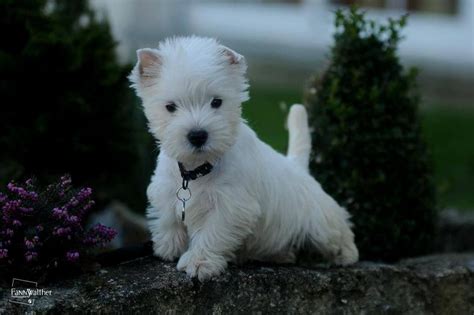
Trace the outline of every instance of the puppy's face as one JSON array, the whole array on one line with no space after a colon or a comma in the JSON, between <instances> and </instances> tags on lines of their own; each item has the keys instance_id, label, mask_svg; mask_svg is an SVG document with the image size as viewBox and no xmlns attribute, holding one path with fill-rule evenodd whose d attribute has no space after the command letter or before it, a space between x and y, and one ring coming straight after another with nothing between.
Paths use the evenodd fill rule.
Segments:
<instances>
[{"instance_id":1,"label":"puppy's face","mask_svg":"<svg viewBox=\"0 0 474 315\"><path fill-rule=\"evenodd\" d=\"M169 39L159 45L158 49L142 49L137 52L138 62L130 77L138 95L142 98L145 114L149 122L150 131L160 141L162 149L171 157L182 162L195 162L212 161L216 159L232 146L236 139L241 117L241 102L248 100L247 83L245 76L246 66L244 58L230 49L218 44L214 39L193 37Z\"/></svg>"}]
</instances>

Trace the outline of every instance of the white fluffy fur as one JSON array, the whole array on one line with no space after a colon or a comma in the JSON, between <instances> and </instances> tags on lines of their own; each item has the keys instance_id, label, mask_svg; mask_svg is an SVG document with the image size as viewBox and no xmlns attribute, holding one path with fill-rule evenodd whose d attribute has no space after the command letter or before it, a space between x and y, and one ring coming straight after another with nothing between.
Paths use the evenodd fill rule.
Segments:
<instances>
[{"instance_id":1,"label":"white fluffy fur","mask_svg":"<svg viewBox=\"0 0 474 315\"><path fill-rule=\"evenodd\" d=\"M308 173L308 161L311 148L306 112L302 105L293 105L288 120L290 139L288 157L280 154L261 141L241 117L241 103L248 99L245 61L242 56L210 38L182 37L165 40L157 49L138 50L138 62L130 77L137 94L141 97L151 132L160 142L160 152L156 169L147 191L150 204L147 214L156 256L169 260L179 259L177 268L186 272L190 276L204 280L221 273L229 261L250 259L281 262L294 262L296 251L304 245L312 245L334 264L346 265L358 261L358 253L350 227L349 214L332 199ZM176 161L182 161L187 169L192 169L209 160L215 167L211 173L188 183L193 197L187 202L185 223L181 221L181 204L177 201L176 192L182 182ZM187 140L186 134L196 126L209 132L209 138L202 150L195 150ZM224 104L218 109L212 108L209 103L215 97L221 98ZM165 104L174 102L178 109L173 114L166 111Z\"/></svg>"}]
</instances>

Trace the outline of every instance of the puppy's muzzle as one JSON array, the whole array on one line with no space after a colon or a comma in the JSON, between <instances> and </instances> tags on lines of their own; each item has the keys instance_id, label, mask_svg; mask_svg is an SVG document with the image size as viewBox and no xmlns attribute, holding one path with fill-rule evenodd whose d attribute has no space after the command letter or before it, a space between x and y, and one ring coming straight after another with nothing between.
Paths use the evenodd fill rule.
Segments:
<instances>
[{"instance_id":1,"label":"puppy's muzzle","mask_svg":"<svg viewBox=\"0 0 474 315\"><path fill-rule=\"evenodd\" d=\"M194 147L199 148L203 146L206 142L208 138L208 132L202 129L194 129L196 130L192 130L188 133L187 137L189 141Z\"/></svg>"}]
</instances>

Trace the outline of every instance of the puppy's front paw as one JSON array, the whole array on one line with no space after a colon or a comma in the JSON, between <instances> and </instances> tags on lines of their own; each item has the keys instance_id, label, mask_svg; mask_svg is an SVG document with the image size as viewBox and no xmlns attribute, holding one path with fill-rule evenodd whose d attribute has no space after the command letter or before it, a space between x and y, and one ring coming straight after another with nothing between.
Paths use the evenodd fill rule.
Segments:
<instances>
[{"instance_id":1,"label":"puppy's front paw","mask_svg":"<svg viewBox=\"0 0 474 315\"><path fill-rule=\"evenodd\" d=\"M227 263L224 257L215 255L211 255L207 256L199 255L191 251L188 251L182 255L178 262L177 267L178 271L185 271L189 277L197 277L202 282L220 274L226 269Z\"/></svg>"},{"instance_id":2,"label":"puppy's front paw","mask_svg":"<svg viewBox=\"0 0 474 315\"><path fill-rule=\"evenodd\" d=\"M153 245L154 255L168 261L172 261L180 256L186 249L187 241L187 237L186 232L182 229L178 229L178 230L166 233L160 233L153 238Z\"/></svg>"}]
</instances>

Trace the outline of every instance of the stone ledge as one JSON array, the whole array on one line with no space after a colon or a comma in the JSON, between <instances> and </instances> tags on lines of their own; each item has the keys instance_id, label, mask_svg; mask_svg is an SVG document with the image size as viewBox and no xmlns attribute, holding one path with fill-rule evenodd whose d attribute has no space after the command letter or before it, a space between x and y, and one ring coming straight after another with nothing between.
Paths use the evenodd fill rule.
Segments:
<instances>
[{"instance_id":1,"label":"stone ledge","mask_svg":"<svg viewBox=\"0 0 474 315\"><path fill-rule=\"evenodd\" d=\"M378 314L418 314L422 313L447 314L474 314L474 253L429 256L405 260L393 265L363 262L348 268L331 268L322 264L309 268L254 264L237 267L232 265L220 278L204 283L189 279L182 273L176 271L174 263L164 263L153 257L146 257L101 270L94 274L84 275L46 288L53 290L52 297L45 296L36 299L34 306L17 305L8 301L10 288L2 289L0 297L0 311L10 314L31 311L54 314L91 312L110 313L205 313L226 314L232 312L347 314L359 313Z\"/></svg>"}]
</instances>

